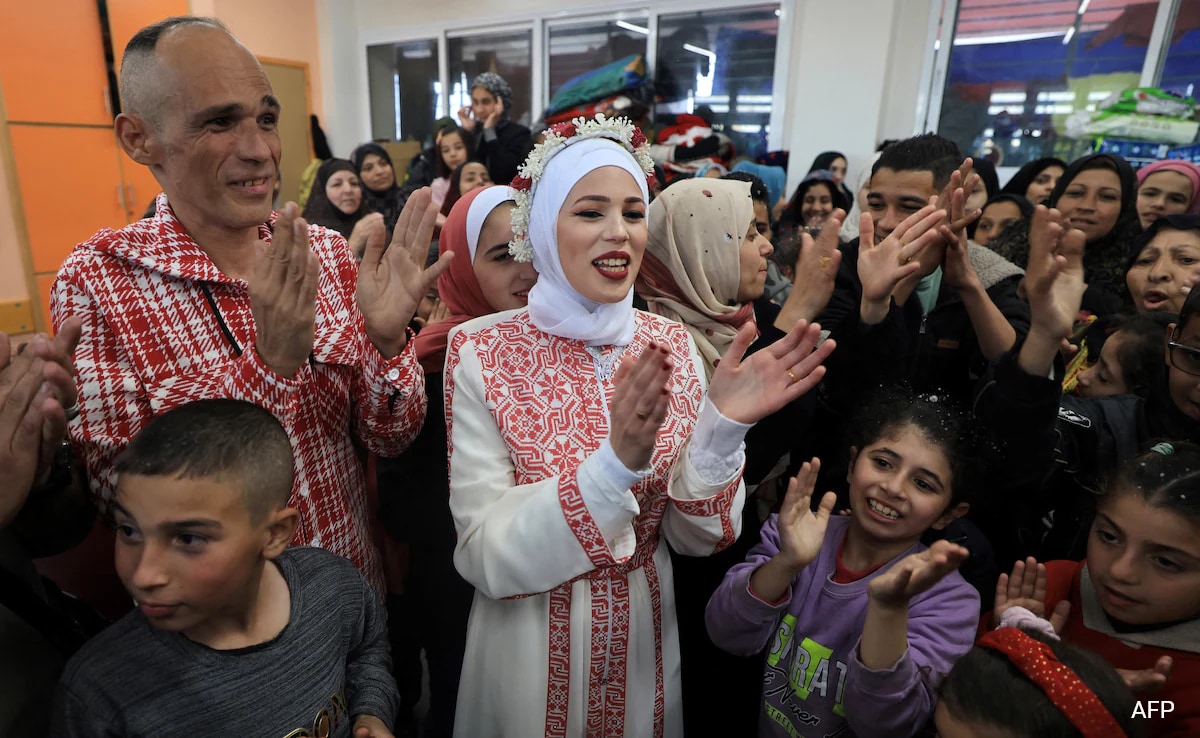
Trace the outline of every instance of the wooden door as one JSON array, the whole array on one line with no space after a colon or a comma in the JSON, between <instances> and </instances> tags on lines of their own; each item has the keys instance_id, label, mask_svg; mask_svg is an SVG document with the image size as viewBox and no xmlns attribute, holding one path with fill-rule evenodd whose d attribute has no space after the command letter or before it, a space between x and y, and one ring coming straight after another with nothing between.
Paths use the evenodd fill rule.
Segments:
<instances>
[{"instance_id":1,"label":"wooden door","mask_svg":"<svg viewBox=\"0 0 1200 738\"><path fill-rule=\"evenodd\" d=\"M9 127L34 271L38 275L55 272L74 246L90 237L101 227L121 228L127 221L123 189L119 174L116 140L111 129L21 125L13 124Z\"/></svg>"},{"instance_id":2,"label":"wooden door","mask_svg":"<svg viewBox=\"0 0 1200 738\"><path fill-rule=\"evenodd\" d=\"M305 63L266 59L260 59L271 83L274 93L282 105L279 126L281 141L281 173L283 179L279 202L298 201L301 176L312 159L308 67Z\"/></svg>"},{"instance_id":3,"label":"wooden door","mask_svg":"<svg viewBox=\"0 0 1200 738\"><path fill-rule=\"evenodd\" d=\"M3 80L7 115L10 122L40 122L111 125L112 121L99 17L95 0L44 0L40 2L0 2L0 76Z\"/></svg>"}]
</instances>

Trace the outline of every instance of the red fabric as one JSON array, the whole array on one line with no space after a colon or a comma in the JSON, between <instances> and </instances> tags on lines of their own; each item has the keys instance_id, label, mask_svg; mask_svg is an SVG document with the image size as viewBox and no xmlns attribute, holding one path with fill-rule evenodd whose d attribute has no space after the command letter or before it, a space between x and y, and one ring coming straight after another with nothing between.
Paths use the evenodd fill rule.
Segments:
<instances>
[{"instance_id":1,"label":"red fabric","mask_svg":"<svg viewBox=\"0 0 1200 738\"><path fill-rule=\"evenodd\" d=\"M292 379L279 376L262 363L255 348L255 325L246 282L224 275L176 219L164 194L159 196L156 216L116 231L105 229L74 249L57 274L51 301L52 321L57 328L70 315L83 319L83 337L75 355L80 415L69 427L72 439L84 453L93 492L103 508L112 498L116 480L111 464L129 441L154 415L198 399L229 397L251 401L275 413L289 434L296 456L296 480L290 503L301 514L294 544L317 545L354 562L382 595L382 566L369 534L364 472L349 435L352 428L368 450L387 456L399 455L419 432L425 413L424 377L411 346L391 360L384 359L368 340L355 297L357 267L343 237L319 226L310 226L310 247L321 263L313 354ZM237 356L201 288L207 287L226 326L243 352ZM274 216L260 228L260 238L269 242Z\"/></svg>"},{"instance_id":2,"label":"red fabric","mask_svg":"<svg viewBox=\"0 0 1200 738\"><path fill-rule=\"evenodd\" d=\"M439 254L453 252L455 256L447 270L438 277L438 295L451 314L443 321L424 327L414 341L417 357L426 373L439 372L443 369L449 330L468 320L495 312L484 296L475 276L467 239L466 224L468 211L475 198L486 189L481 187L471 191L456 203L444 222L439 241Z\"/></svg>"},{"instance_id":3,"label":"red fabric","mask_svg":"<svg viewBox=\"0 0 1200 738\"><path fill-rule=\"evenodd\" d=\"M845 543L845 536L843 536L836 553L836 560L835 571L833 575L833 582L840 584L849 584L869 576L887 563L887 561L863 571L856 571L846 568L843 563L842 555Z\"/></svg>"},{"instance_id":4,"label":"red fabric","mask_svg":"<svg viewBox=\"0 0 1200 738\"><path fill-rule=\"evenodd\" d=\"M1152 668L1159 658L1167 654L1174 662L1172 673L1162 689L1151 694L1138 695L1139 699L1173 701L1175 710L1164 718L1156 716L1145 722L1147 738L1193 738L1200 735L1200 654L1144 645L1127 645L1118 639L1087 628L1083 621L1083 607L1080 596L1080 582L1084 562L1055 561L1046 563L1047 575L1046 612L1051 612L1062 599L1069 599L1071 606L1070 615L1061 635L1065 641L1096 653L1115 668L1139 670Z\"/></svg>"},{"instance_id":5,"label":"red fabric","mask_svg":"<svg viewBox=\"0 0 1200 738\"><path fill-rule=\"evenodd\" d=\"M1074 671L1061 662L1046 643L1033 638L1017 628L1003 628L989 633L979 640L979 646L1000 652L1020 671L1045 693L1050 700L1082 734L1083 738L1125 738L1125 733L1094 692L1089 689Z\"/></svg>"}]
</instances>

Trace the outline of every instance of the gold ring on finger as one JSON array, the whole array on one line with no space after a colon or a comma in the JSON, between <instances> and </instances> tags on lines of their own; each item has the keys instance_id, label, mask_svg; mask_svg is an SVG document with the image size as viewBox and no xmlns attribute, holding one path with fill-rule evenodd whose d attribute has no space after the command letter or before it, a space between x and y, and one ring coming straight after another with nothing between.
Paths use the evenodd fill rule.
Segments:
<instances>
[{"instance_id":1,"label":"gold ring on finger","mask_svg":"<svg viewBox=\"0 0 1200 738\"><path fill-rule=\"evenodd\" d=\"M637 412L636 411L636 415L639 419L644 421L648 419L650 413L644 412L639 412L641 411Z\"/></svg>"},{"instance_id":2,"label":"gold ring on finger","mask_svg":"<svg viewBox=\"0 0 1200 738\"><path fill-rule=\"evenodd\" d=\"M787 373L790 378L792 383L794 383L798 381L797 377L795 375L791 369L788 369L786 373Z\"/></svg>"}]
</instances>

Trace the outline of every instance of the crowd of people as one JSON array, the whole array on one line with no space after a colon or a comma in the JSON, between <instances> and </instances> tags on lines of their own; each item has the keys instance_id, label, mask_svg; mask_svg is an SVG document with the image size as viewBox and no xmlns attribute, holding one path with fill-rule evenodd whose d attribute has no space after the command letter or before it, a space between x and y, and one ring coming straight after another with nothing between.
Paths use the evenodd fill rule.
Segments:
<instances>
[{"instance_id":1,"label":"crowd of people","mask_svg":"<svg viewBox=\"0 0 1200 738\"><path fill-rule=\"evenodd\" d=\"M219 732L258 736L987 736L1178 737L1200 735L1200 290L1200 166L1169 159L1136 170L1115 154L1031 161L1002 187L995 168L934 133L886 143L853 182L844 154L824 152L788 197L786 152L745 161L724 143L700 153L627 119L595 115L533 132L508 118L512 89L493 72L475 78L468 105L403 172L376 142L319 164L304 206L271 207L280 164L279 105L257 60L216 20L181 16L139 30L122 56L117 141L163 188L147 218L77 245L56 275L51 304L54 331L18 348L0 333L0 657L0 729L6 736L164 736ZM41 577L34 560L75 550L81 576ZM106 576L124 588L115 599L80 595Z\"/></svg>"}]
</instances>

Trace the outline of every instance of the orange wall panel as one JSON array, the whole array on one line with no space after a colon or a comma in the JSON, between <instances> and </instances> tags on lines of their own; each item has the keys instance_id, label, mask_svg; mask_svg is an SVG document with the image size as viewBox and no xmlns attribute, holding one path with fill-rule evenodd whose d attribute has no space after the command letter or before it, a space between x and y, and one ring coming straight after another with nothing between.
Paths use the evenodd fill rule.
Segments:
<instances>
[{"instance_id":1,"label":"orange wall panel","mask_svg":"<svg viewBox=\"0 0 1200 738\"><path fill-rule=\"evenodd\" d=\"M0 76L3 80L7 114L9 121L27 121L111 125L113 116L106 108L106 92L107 82L99 18L95 0L55 0L51 2L2 2L0 8Z\"/></svg>"},{"instance_id":2,"label":"orange wall panel","mask_svg":"<svg viewBox=\"0 0 1200 738\"><path fill-rule=\"evenodd\" d=\"M36 276L38 291L46 324L40 328L48 333L53 333L53 327L51 324L49 303L50 303L51 288L56 275L51 273L49 274L40 274Z\"/></svg>"},{"instance_id":3,"label":"orange wall panel","mask_svg":"<svg viewBox=\"0 0 1200 738\"><path fill-rule=\"evenodd\" d=\"M122 175L125 183L127 222L131 223L141 219L143 214L154 197L160 192L161 188L149 168L130 159L118 145Z\"/></svg>"},{"instance_id":4,"label":"orange wall panel","mask_svg":"<svg viewBox=\"0 0 1200 738\"><path fill-rule=\"evenodd\" d=\"M10 130L19 184L21 190L34 273L55 272L74 246L87 239L102 227L120 228L127 223L127 214L119 199L122 195L118 164L117 146L112 129L11 125Z\"/></svg>"},{"instance_id":5,"label":"orange wall panel","mask_svg":"<svg viewBox=\"0 0 1200 738\"><path fill-rule=\"evenodd\" d=\"M119 72L122 55L128 42L137 31L146 26L172 16L188 15L189 11L189 3L185 0L108 0L107 4L114 59L114 68Z\"/></svg>"}]
</instances>

